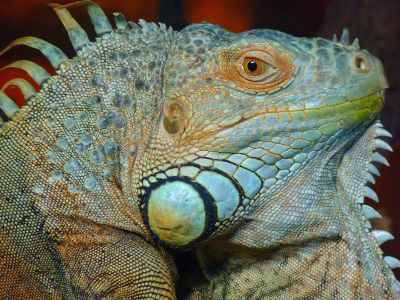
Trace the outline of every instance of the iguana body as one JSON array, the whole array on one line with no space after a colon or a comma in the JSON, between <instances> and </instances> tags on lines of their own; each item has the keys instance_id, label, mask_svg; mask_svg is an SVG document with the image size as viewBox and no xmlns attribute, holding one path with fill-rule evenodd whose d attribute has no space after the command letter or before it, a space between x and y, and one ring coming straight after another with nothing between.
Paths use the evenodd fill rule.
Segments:
<instances>
[{"instance_id":1,"label":"iguana body","mask_svg":"<svg viewBox=\"0 0 400 300\"><path fill-rule=\"evenodd\" d=\"M371 161L386 162L376 149L391 149L380 137L390 136L376 119L382 107L386 82L380 62L355 44L350 46L344 33L341 42L293 37L276 31L262 30L233 34L210 24L194 24L179 32L147 22L126 23L122 15L117 14L115 30L95 3L87 1L78 3L86 6L99 38L93 43L64 7L54 6L78 54L70 60L57 47L35 38L19 39L11 45L24 44L41 50L58 70L51 78L40 67L21 61L12 66L24 69L41 84L41 90L19 111L5 94L1 95L0 107L11 120L0 128L0 236L0 299L116 299L175 298L177 285L181 298L208 299L397 299L399 286L390 268L400 264L395 258L383 258L378 245L392 236L388 233L368 230L368 219L380 215L362 202L365 196L372 198L376 196L366 184L376 170ZM174 261L180 249L193 249L198 263L188 277L178 273ZM33 95L26 82L18 81L28 97Z\"/></svg>"}]
</instances>

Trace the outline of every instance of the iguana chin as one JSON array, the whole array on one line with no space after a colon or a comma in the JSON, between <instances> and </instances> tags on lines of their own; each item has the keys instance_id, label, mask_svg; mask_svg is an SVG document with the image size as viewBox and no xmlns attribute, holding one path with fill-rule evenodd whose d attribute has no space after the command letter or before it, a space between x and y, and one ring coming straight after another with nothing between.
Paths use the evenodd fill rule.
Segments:
<instances>
[{"instance_id":1,"label":"iguana chin","mask_svg":"<svg viewBox=\"0 0 400 300\"><path fill-rule=\"evenodd\" d=\"M393 237L388 232L371 230L369 219L380 217L379 213L364 203L364 197L379 200L369 185L379 173L373 162L388 164L378 150L392 150L382 138L390 136L377 119L384 103L383 90L388 86L379 60L360 48L356 39L350 46L346 30L339 41L316 38L297 38L274 30L256 30L235 34L208 23L194 24L177 33L163 24L126 22L122 14L115 13L115 29L95 2L84 1L63 6L52 5L66 29L78 56L70 59L57 47L38 38L28 37L18 39L2 52L18 45L26 45L41 50L58 72L52 77L41 67L30 61L18 61L8 66L25 70L42 87L38 93L25 81L17 78L10 83L19 87L29 101L20 110L6 94L0 93L0 104L3 125L0 131L0 299L175 299L178 285L180 298L207 299L398 299L400 286L390 269L400 265L397 259L383 255L378 245ZM86 6L98 37L93 42L68 12L71 5ZM174 257L184 249L192 249L199 265L185 276L175 268Z\"/></svg>"}]
</instances>

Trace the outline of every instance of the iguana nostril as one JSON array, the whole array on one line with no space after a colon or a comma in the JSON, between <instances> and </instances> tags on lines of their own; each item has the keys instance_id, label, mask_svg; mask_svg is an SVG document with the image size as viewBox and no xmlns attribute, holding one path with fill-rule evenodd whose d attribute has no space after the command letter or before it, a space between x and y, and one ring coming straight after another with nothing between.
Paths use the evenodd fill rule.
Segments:
<instances>
[{"instance_id":1,"label":"iguana nostril","mask_svg":"<svg viewBox=\"0 0 400 300\"><path fill-rule=\"evenodd\" d=\"M354 57L353 62L353 66L355 69L357 71L361 73L366 73L370 71L371 67L371 65L368 59L365 55L361 54L358 54Z\"/></svg>"}]
</instances>

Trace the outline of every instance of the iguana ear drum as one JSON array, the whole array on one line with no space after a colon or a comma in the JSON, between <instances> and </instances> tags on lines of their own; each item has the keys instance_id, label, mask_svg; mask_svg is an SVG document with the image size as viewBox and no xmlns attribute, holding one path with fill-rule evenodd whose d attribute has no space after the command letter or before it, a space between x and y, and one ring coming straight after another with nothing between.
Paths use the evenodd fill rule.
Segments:
<instances>
[{"instance_id":1,"label":"iguana ear drum","mask_svg":"<svg viewBox=\"0 0 400 300\"><path fill-rule=\"evenodd\" d=\"M189 247L198 242L205 239L213 233L217 229L217 225L233 216L241 201L241 197L238 188L231 179L220 173L207 170L201 170L194 166L184 166L179 171L180 175L154 180L154 176L151 184L146 179L147 187L142 200L143 205L144 219L149 228L154 236L160 243L173 248L184 248ZM178 168L175 169L178 174Z\"/></svg>"},{"instance_id":2,"label":"iguana ear drum","mask_svg":"<svg viewBox=\"0 0 400 300\"><path fill-rule=\"evenodd\" d=\"M169 102L171 103L167 103L164 109L163 122L164 127L169 134L178 134L182 132L184 128L186 120L186 113L182 105L177 102Z\"/></svg>"}]
</instances>

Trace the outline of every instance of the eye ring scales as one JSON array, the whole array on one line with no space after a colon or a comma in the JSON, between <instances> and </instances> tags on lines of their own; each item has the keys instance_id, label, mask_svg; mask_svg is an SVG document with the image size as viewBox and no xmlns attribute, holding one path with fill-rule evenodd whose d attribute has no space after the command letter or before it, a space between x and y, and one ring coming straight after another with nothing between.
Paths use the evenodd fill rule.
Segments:
<instances>
[{"instance_id":1,"label":"eye ring scales","mask_svg":"<svg viewBox=\"0 0 400 300\"><path fill-rule=\"evenodd\" d=\"M292 57L267 46L255 45L254 46L237 49L226 49L221 51L219 58L220 63L218 69L217 78L222 81L233 82L237 89L248 90L255 92L265 92L269 93L274 92L288 85L293 79L297 71L296 65L294 63Z\"/></svg>"}]
</instances>

